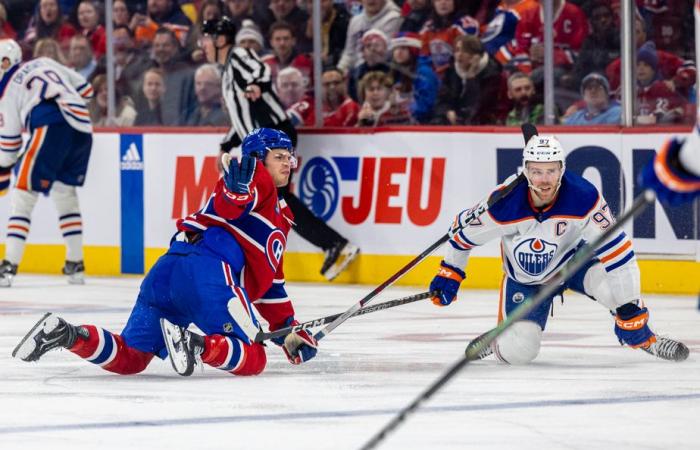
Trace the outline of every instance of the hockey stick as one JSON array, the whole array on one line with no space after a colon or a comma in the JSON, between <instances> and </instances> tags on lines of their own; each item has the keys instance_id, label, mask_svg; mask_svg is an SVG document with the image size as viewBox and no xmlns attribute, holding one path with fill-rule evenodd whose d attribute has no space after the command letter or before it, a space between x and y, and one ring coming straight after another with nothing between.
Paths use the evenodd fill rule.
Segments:
<instances>
[{"instance_id":1,"label":"hockey stick","mask_svg":"<svg viewBox=\"0 0 700 450\"><path fill-rule=\"evenodd\" d=\"M304 322L292 327L287 327L271 332L259 334L255 337L255 342L262 342L262 341L284 336L288 334L327 324L339 317L341 313ZM392 300L363 308L355 312L351 317L355 317L411 303L432 297L438 294L435 290L421 293Z\"/></svg>"},{"instance_id":2,"label":"hockey stick","mask_svg":"<svg viewBox=\"0 0 700 450\"><path fill-rule=\"evenodd\" d=\"M553 294L594 256L596 248L600 247L607 239L622 228L624 224L641 212L647 205L655 202L655 194L650 190L646 190L635 199L629 210L622 215L615 223L591 243L583 246L575 254L553 278L550 282L542 286L533 297L526 300L510 314L496 327L485 333L468 345L463 356L449 367L445 372L422 393L400 412L363 446L362 450L374 449L381 442L424 402L430 398L457 374L466 365L470 362L477 359L480 351L490 345L496 338L510 328L512 324L524 317Z\"/></svg>"},{"instance_id":3,"label":"hockey stick","mask_svg":"<svg viewBox=\"0 0 700 450\"><path fill-rule=\"evenodd\" d=\"M366 304L370 302L374 297L396 281L413 268L439 247L449 240L451 236L458 232L479 217L493 205L511 192L517 186L522 182L526 181L525 173L521 173L506 186L499 190L480 202L476 207L471 210L465 219L454 225L450 232L444 235L376 288L351 307L345 312L314 335L316 340L322 339ZM530 124L523 124L522 129L523 136L526 144L532 136L537 134L536 128Z\"/></svg>"}]
</instances>

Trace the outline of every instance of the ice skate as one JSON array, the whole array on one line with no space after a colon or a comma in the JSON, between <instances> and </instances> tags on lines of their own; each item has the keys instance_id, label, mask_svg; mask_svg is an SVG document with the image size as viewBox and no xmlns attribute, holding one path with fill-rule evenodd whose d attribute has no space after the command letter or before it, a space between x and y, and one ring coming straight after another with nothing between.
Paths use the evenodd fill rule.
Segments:
<instances>
[{"instance_id":1,"label":"ice skate","mask_svg":"<svg viewBox=\"0 0 700 450\"><path fill-rule=\"evenodd\" d=\"M79 335L87 339L87 331L83 328L74 326L52 313L46 313L24 337L12 352L12 356L28 362L39 360L44 354L59 347L68 348L72 347Z\"/></svg>"},{"instance_id":2,"label":"ice skate","mask_svg":"<svg viewBox=\"0 0 700 450\"><path fill-rule=\"evenodd\" d=\"M193 372L196 364L201 364L201 355L204 350L204 337L172 323L166 319L162 318L160 322L166 346L173 369L179 374L183 376L190 376Z\"/></svg>"},{"instance_id":3,"label":"ice skate","mask_svg":"<svg viewBox=\"0 0 700 450\"><path fill-rule=\"evenodd\" d=\"M689 355L689 348L681 342L665 337L656 336L656 342L652 343L649 347L642 347L642 350L652 355L665 360L680 362L686 360Z\"/></svg>"},{"instance_id":4,"label":"ice skate","mask_svg":"<svg viewBox=\"0 0 700 450\"><path fill-rule=\"evenodd\" d=\"M5 287L10 287L13 279L16 274L17 274L18 266L19 265L13 264L6 260L2 260L0 263L0 286Z\"/></svg>"},{"instance_id":5,"label":"ice skate","mask_svg":"<svg viewBox=\"0 0 700 450\"><path fill-rule=\"evenodd\" d=\"M491 345L484 347L477 353L475 357L471 359L472 361L479 360L483 359L493 354L493 351ZM482 334L471 341L470 342L465 350L465 353L468 352L480 342L482 341L486 334Z\"/></svg>"},{"instance_id":6,"label":"ice skate","mask_svg":"<svg viewBox=\"0 0 700 450\"><path fill-rule=\"evenodd\" d=\"M346 241L342 241L325 251L325 258L321 270L321 274L329 281L334 280L357 256L360 250L357 246Z\"/></svg>"},{"instance_id":7,"label":"ice skate","mask_svg":"<svg viewBox=\"0 0 700 450\"><path fill-rule=\"evenodd\" d=\"M83 261L79 261L75 262L71 261L66 261L62 271L63 274L66 275L67 279L70 284L85 284L84 273L85 269Z\"/></svg>"}]
</instances>

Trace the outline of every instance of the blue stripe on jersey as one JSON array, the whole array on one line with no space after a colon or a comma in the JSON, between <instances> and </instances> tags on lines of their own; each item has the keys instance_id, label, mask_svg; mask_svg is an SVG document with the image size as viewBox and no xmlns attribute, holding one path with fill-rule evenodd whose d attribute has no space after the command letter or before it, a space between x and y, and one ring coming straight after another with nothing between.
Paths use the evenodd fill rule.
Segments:
<instances>
[{"instance_id":1,"label":"blue stripe on jersey","mask_svg":"<svg viewBox=\"0 0 700 450\"><path fill-rule=\"evenodd\" d=\"M26 217L22 216L12 216L8 219L11 221L22 221L27 223L27 224L31 223L30 219Z\"/></svg>"},{"instance_id":2,"label":"blue stripe on jersey","mask_svg":"<svg viewBox=\"0 0 700 450\"><path fill-rule=\"evenodd\" d=\"M626 235L624 231L613 240L596 250L595 255L599 255L606 252L617 245L624 239L626 238Z\"/></svg>"},{"instance_id":3,"label":"blue stripe on jersey","mask_svg":"<svg viewBox=\"0 0 700 450\"><path fill-rule=\"evenodd\" d=\"M630 251L625 257L619 260L615 263L605 267L606 272L610 272L614 270L628 262L633 257L635 256L634 251Z\"/></svg>"},{"instance_id":4,"label":"blue stripe on jersey","mask_svg":"<svg viewBox=\"0 0 700 450\"><path fill-rule=\"evenodd\" d=\"M9 84L10 80L14 74L20 67L23 64L18 64L8 70L3 76L1 80L0 78L0 99L3 97L6 89Z\"/></svg>"},{"instance_id":5,"label":"blue stripe on jersey","mask_svg":"<svg viewBox=\"0 0 700 450\"><path fill-rule=\"evenodd\" d=\"M15 140L21 138L21 136L20 134L16 135L4 135L0 134L0 139L13 140Z\"/></svg>"},{"instance_id":6,"label":"blue stripe on jersey","mask_svg":"<svg viewBox=\"0 0 700 450\"><path fill-rule=\"evenodd\" d=\"M251 215L244 215L231 222L239 229L248 236L256 241L260 245L265 249L270 232L275 228L271 228L268 224L256 217Z\"/></svg>"},{"instance_id":7,"label":"blue stripe on jersey","mask_svg":"<svg viewBox=\"0 0 700 450\"><path fill-rule=\"evenodd\" d=\"M465 236L463 232L465 230L460 230L458 233L461 239L462 239L468 244L471 246L477 246L479 245L471 241Z\"/></svg>"},{"instance_id":8,"label":"blue stripe on jersey","mask_svg":"<svg viewBox=\"0 0 700 450\"><path fill-rule=\"evenodd\" d=\"M454 249L462 251L463 251L467 250L461 246L453 241L454 240L448 240L449 243Z\"/></svg>"},{"instance_id":9,"label":"blue stripe on jersey","mask_svg":"<svg viewBox=\"0 0 700 450\"><path fill-rule=\"evenodd\" d=\"M274 282L271 287L263 294L262 298L267 299L276 299L285 298L288 296L283 283L278 284Z\"/></svg>"},{"instance_id":10,"label":"blue stripe on jersey","mask_svg":"<svg viewBox=\"0 0 700 450\"><path fill-rule=\"evenodd\" d=\"M26 240L26 236L17 234L15 233L7 233L7 237L12 237L17 238L22 240Z\"/></svg>"},{"instance_id":11,"label":"blue stripe on jersey","mask_svg":"<svg viewBox=\"0 0 700 450\"><path fill-rule=\"evenodd\" d=\"M576 252L578 248L579 247L572 249L564 255L557 265L544 276L543 279L547 277L553 273L561 266L566 262L573 257Z\"/></svg>"},{"instance_id":12,"label":"blue stripe on jersey","mask_svg":"<svg viewBox=\"0 0 700 450\"><path fill-rule=\"evenodd\" d=\"M59 217L59 220L64 220L70 218L81 218L81 214L79 213L71 213Z\"/></svg>"},{"instance_id":13,"label":"blue stripe on jersey","mask_svg":"<svg viewBox=\"0 0 700 450\"><path fill-rule=\"evenodd\" d=\"M8 153L13 153L17 152L21 149L21 145L20 145L15 148L5 147L0 148L0 150L1 150Z\"/></svg>"},{"instance_id":14,"label":"blue stripe on jersey","mask_svg":"<svg viewBox=\"0 0 700 450\"><path fill-rule=\"evenodd\" d=\"M515 275L514 270L508 258L505 258L506 263L511 279L515 280L517 279Z\"/></svg>"},{"instance_id":15,"label":"blue stripe on jersey","mask_svg":"<svg viewBox=\"0 0 700 450\"><path fill-rule=\"evenodd\" d=\"M114 342L111 333L103 329L99 329L100 332L102 332L104 341L104 346L102 350L98 356L93 359L89 360L91 362L95 364L100 364L106 361L112 353Z\"/></svg>"},{"instance_id":16,"label":"blue stripe on jersey","mask_svg":"<svg viewBox=\"0 0 700 450\"><path fill-rule=\"evenodd\" d=\"M74 235L82 234L82 231L80 230L76 230L78 231L72 231L63 233L62 235L65 237L71 236Z\"/></svg>"}]
</instances>

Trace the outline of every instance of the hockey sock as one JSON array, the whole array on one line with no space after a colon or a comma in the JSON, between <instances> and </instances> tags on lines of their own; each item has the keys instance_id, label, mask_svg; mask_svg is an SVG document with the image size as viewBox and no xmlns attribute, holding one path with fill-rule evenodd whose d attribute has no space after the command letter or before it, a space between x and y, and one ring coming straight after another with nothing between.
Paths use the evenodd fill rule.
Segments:
<instances>
[{"instance_id":1,"label":"hockey sock","mask_svg":"<svg viewBox=\"0 0 700 450\"><path fill-rule=\"evenodd\" d=\"M38 199L38 193L15 188L11 192L11 210L7 229L6 252L5 259L14 264L19 264L23 255L27 238L30 230L32 212Z\"/></svg>"},{"instance_id":2,"label":"hockey sock","mask_svg":"<svg viewBox=\"0 0 700 450\"><path fill-rule=\"evenodd\" d=\"M255 343L249 345L236 338L220 335L211 335L205 337L205 350L201 356L203 362L216 368L230 372L235 375L243 376L246 375L257 375L262 372L266 364L266 356L264 348L261 344Z\"/></svg>"},{"instance_id":3,"label":"hockey sock","mask_svg":"<svg viewBox=\"0 0 700 450\"><path fill-rule=\"evenodd\" d=\"M80 325L80 336L69 350L82 358L111 372L124 375L139 373L147 367L154 355L128 346L121 336L92 325Z\"/></svg>"},{"instance_id":4,"label":"hockey sock","mask_svg":"<svg viewBox=\"0 0 700 450\"><path fill-rule=\"evenodd\" d=\"M82 222L77 194L75 187L66 185L60 182L55 182L51 191L51 196L56 206L59 217L59 226L66 244L66 261L77 262L83 260L82 233Z\"/></svg>"}]
</instances>

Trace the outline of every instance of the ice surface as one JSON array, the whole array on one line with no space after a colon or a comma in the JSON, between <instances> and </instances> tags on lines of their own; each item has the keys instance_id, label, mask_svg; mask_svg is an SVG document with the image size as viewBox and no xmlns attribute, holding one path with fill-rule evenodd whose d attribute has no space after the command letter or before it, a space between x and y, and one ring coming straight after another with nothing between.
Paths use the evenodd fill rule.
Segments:
<instances>
[{"instance_id":1,"label":"ice surface","mask_svg":"<svg viewBox=\"0 0 700 450\"><path fill-rule=\"evenodd\" d=\"M0 292L0 449L256 449L357 449L462 355L468 340L495 325L498 298L494 291L462 291L458 302L446 308L433 307L428 300L348 320L323 340L318 358L303 366L291 366L273 344L268 349L268 369L259 377L237 378L207 366L187 379L174 374L168 362L155 359L144 373L134 376L113 375L65 351L48 353L38 364L11 359L11 351L44 311L56 311L72 323L93 323L118 333L124 325L139 286L139 278L89 278L86 286L70 286L60 277L20 275L12 288ZM660 361L640 351L620 347L612 331L613 321L605 309L580 295L569 294L562 305L556 302L537 361L527 367L503 366L491 358L471 364L382 443L381 449L700 449L700 314L695 297L646 297L655 331L683 340L691 349L690 359L682 363ZM370 291L371 286L316 285L291 284L289 290L301 321L344 311ZM421 289L392 288L372 303L417 292Z\"/></svg>"}]
</instances>

